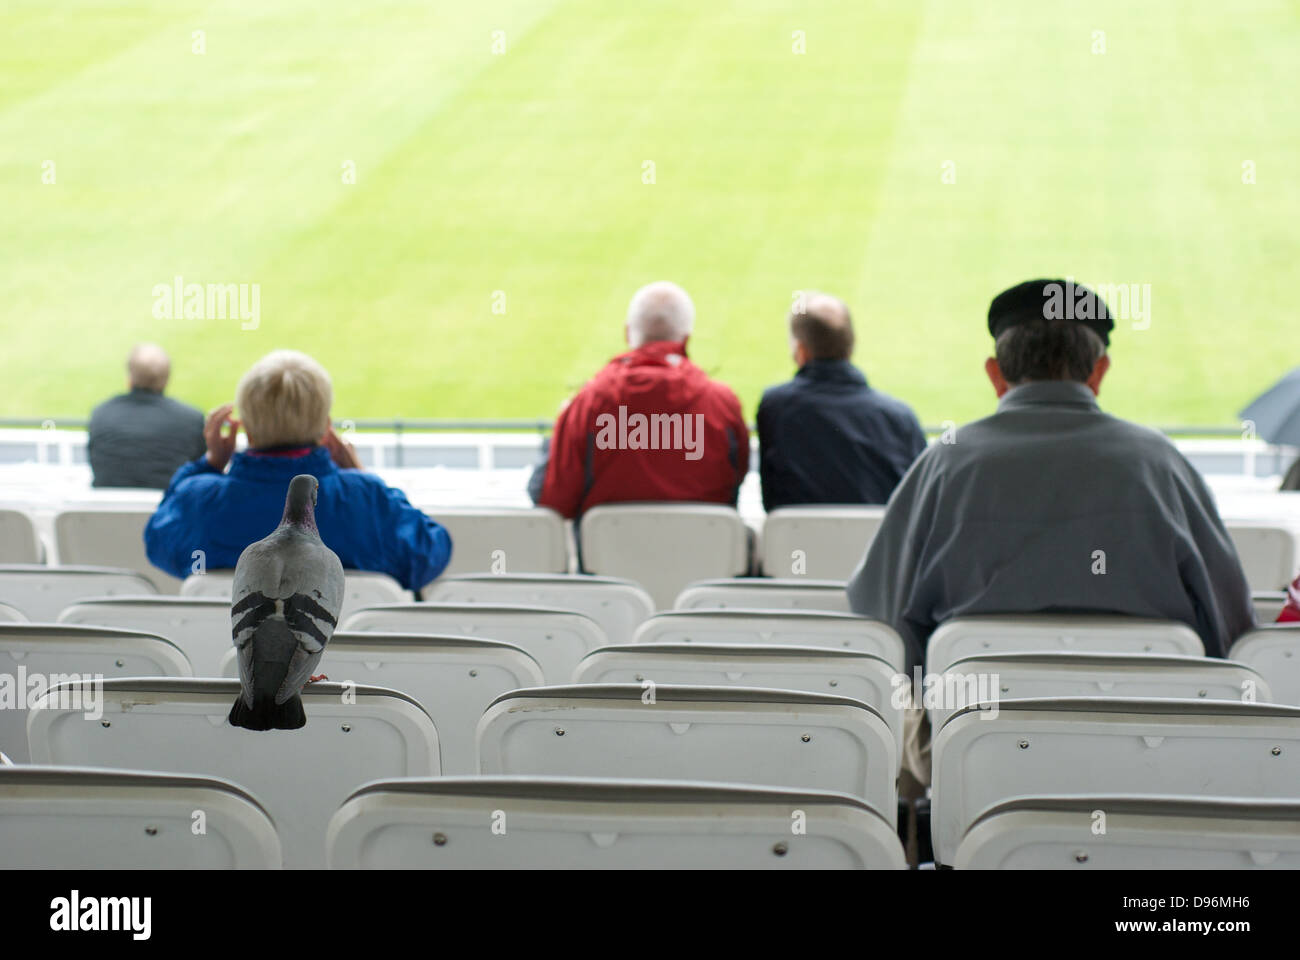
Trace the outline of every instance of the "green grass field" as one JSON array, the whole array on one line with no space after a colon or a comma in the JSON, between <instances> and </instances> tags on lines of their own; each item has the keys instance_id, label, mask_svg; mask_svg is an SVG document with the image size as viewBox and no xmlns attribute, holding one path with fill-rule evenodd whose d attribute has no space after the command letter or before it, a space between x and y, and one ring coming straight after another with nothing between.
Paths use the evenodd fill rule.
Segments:
<instances>
[{"instance_id":1,"label":"green grass field","mask_svg":"<svg viewBox=\"0 0 1300 960\"><path fill-rule=\"evenodd\" d=\"M334 373L338 417L545 417L622 344L622 315L632 290L651 279L675 279L692 292L699 312L691 356L737 389L750 416L763 386L791 375L783 323L794 290L817 287L843 295L856 313L860 363L874 384L910 402L926 423L983 416L993 403L980 366L991 346L983 324L989 298L1010 283L1040 275L1151 285L1150 329L1120 323L1103 403L1114 412L1149 423L1234 423L1237 409L1300 359L1292 285L1300 252L1300 7L1290 0L1067 1L506 0L341 3L301 0L4 0L0 27L0 415L78 417L122 385L121 363L131 342L156 339L174 353L173 394L205 408L231 397L237 376L260 354L283 345L312 352ZM155 319L153 288L181 275L187 283L258 283L261 325L246 332L237 319Z\"/></svg>"}]
</instances>

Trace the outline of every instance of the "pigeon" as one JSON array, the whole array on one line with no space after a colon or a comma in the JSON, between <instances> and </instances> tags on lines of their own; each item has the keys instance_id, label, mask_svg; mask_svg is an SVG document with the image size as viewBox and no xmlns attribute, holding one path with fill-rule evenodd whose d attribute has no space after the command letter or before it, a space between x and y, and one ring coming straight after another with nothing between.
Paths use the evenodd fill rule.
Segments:
<instances>
[{"instance_id":1,"label":"pigeon","mask_svg":"<svg viewBox=\"0 0 1300 960\"><path fill-rule=\"evenodd\" d=\"M336 626L344 594L344 571L338 556L322 542L315 521L318 480L307 474L295 476L289 486L283 516L275 532L245 548L237 561L232 588L232 634L238 657L241 691L229 714L229 724L251 730L298 729L307 723L300 692L306 684L319 678L312 675Z\"/></svg>"}]
</instances>

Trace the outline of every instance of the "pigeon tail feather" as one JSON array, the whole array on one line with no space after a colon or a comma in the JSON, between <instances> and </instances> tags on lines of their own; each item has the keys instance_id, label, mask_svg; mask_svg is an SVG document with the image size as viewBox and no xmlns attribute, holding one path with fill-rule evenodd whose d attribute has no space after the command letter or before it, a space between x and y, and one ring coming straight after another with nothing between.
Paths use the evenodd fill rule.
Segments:
<instances>
[{"instance_id":1,"label":"pigeon tail feather","mask_svg":"<svg viewBox=\"0 0 1300 960\"><path fill-rule=\"evenodd\" d=\"M275 729L298 729L306 725L305 710L300 696L295 694L279 705L272 700L255 701L254 706L249 708L241 695L237 697L228 717L230 725L254 731L265 731Z\"/></svg>"}]
</instances>

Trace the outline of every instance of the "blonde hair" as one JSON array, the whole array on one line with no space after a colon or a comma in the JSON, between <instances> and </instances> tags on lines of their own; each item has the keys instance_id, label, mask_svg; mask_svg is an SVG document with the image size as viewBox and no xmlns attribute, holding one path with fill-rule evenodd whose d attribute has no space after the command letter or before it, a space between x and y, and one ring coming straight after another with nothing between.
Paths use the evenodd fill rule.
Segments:
<instances>
[{"instance_id":1,"label":"blonde hair","mask_svg":"<svg viewBox=\"0 0 1300 960\"><path fill-rule=\"evenodd\" d=\"M298 444L317 444L327 430L332 402L332 383L328 373L311 357L298 351L276 350L260 359L240 379L236 392L238 414L251 443L261 448Z\"/></svg>"}]
</instances>

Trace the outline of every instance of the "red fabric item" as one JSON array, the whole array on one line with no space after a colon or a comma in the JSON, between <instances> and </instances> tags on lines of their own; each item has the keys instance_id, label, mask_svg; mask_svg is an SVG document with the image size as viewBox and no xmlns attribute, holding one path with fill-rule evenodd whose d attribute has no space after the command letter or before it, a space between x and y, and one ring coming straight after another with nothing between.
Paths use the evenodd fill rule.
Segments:
<instances>
[{"instance_id":1,"label":"red fabric item","mask_svg":"<svg viewBox=\"0 0 1300 960\"><path fill-rule=\"evenodd\" d=\"M249 455L260 457L270 457L293 458L307 456L314 448L310 446L305 447L285 448L272 448L264 450L246 450Z\"/></svg>"},{"instance_id":2,"label":"red fabric item","mask_svg":"<svg viewBox=\"0 0 1300 960\"><path fill-rule=\"evenodd\" d=\"M734 504L739 486L748 471L749 438L738 398L727 385L712 380L686 357L685 342L653 342L617 356L601 369L561 412L555 424L540 502L570 519L601 503L640 501L687 501Z\"/></svg>"},{"instance_id":3,"label":"red fabric item","mask_svg":"<svg viewBox=\"0 0 1300 960\"><path fill-rule=\"evenodd\" d=\"M1291 585L1288 590L1288 597L1285 605L1278 617L1276 622L1289 622L1300 621L1300 576Z\"/></svg>"}]
</instances>

